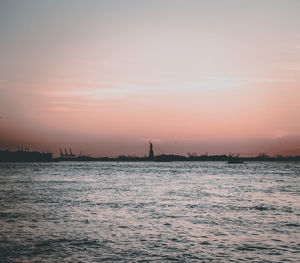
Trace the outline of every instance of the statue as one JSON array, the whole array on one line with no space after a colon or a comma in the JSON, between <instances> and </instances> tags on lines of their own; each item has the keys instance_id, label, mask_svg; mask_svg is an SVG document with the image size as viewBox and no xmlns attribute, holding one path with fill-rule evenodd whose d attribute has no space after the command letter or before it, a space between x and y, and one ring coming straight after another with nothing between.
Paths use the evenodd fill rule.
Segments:
<instances>
[{"instance_id":1,"label":"statue","mask_svg":"<svg viewBox=\"0 0 300 263\"><path fill-rule=\"evenodd\" d=\"M151 141L149 141L150 145L149 156L149 158L153 158L154 157L153 148L153 143L152 145Z\"/></svg>"}]
</instances>

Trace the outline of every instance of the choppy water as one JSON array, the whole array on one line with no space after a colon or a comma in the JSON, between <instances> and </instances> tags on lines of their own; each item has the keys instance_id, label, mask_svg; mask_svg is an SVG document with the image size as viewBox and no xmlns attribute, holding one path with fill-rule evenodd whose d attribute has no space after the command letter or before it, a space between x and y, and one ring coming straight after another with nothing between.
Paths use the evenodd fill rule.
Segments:
<instances>
[{"instance_id":1,"label":"choppy water","mask_svg":"<svg viewBox=\"0 0 300 263\"><path fill-rule=\"evenodd\" d=\"M149 261L174 262L300 262L300 164L284 163L251 163L240 165L232 165L220 162L178 163L105 163L98 162L83 163L67 163L29 164L0 164L0 262L145 262Z\"/></svg>"}]
</instances>

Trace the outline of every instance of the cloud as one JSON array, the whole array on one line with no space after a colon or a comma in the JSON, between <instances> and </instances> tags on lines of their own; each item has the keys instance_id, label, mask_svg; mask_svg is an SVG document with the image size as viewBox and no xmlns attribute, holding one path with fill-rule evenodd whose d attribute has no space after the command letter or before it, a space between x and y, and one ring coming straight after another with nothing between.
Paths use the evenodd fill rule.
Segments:
<instances>
[{"instance_id":1,"label":"cloud","mask_svg":"<svg viewBox=\"0 0 300 263\"><path fill-rule=\"evenodd\" d=\"M300 65L294 65L296 66L292 66L288 68L288 70L293 71L300 71Z\"/></svg>"},{"instance_id":2,"label":"cloud","mask_svg":"<svg viewBox=\"0 0 300 263\"><path fill-rule=\"evenodd\" d=\"M169 83L163 83L156 85L150 85L140 84L125 82L105 82L93 81L81 82L80 87L71 89L60 90L40 91L36 91L39 93L44 95L57 96L76 96L80 95L95 96L101 96L105 98L117 97L121 97L125 95L137 93L142 92L158 92L165 91L172 92L176 91L193 92L203 90L214 90L223 89L240 86L244 84L241 80L237 80L228 78L208 77L202 77L199 81L195 82ZM88 85L97 86L92 88Z\"/></svg>"},{"instance_id":3,"label":"cloud","mask_svg":"<svg viewBox=\"0 0 300 263\"><path fill-rule=\"evenodd\" d=\"M300 50L300 44L296 44L289 46L293 49L295 49Z\"/></svg>"},{"instance_id":4,"label":"cloud","mask_svg":"<svg viewBox=\"0 0 300 263\"><path fill-rule=\"evenodd\" d=\"M289 79L281 78L273 78L269 77L271 78L259 78L254 81L256 82L267 83L282 82L286 82L290 81Z\"/></svg>"},{"instance_id":5,"label":"cloud","mask_svg":"<svg viewBox=\"0 0 300 263\"><path fill-rule=\"evenodd\" d=\"M82 111L79 109L73 108L61 106L56 106L58 107L50 107L44 110L47 111L53 111L68 112L73 112Z\"/></svg>"},{"instance_id":6,"label":"cloud","mask_svg":"<svg viewBox=\"0 0 300 263\"><path fill-rule=\"evenodd\" d=\"M161 82L156 85L152 84L148 84L131 82L111 82L91 80L83 81L61 80L63 81L67 81L70 88L47 90L36 90L35 92L41 95L54 97L56 101L61 99L64 101L72 100L77 107L82 101L100 100L123 100L129 98L134 98L143 101L147 100L151 94L157 96L167 93L172 94L176 93L195 94L204 91L208 92L213 91L220 91L232 88L245 87L252 84L263 83L267 83L286 82L290 80L276 77L254 78L243 79L241 78L233 78L210 76L201 76L197 81L189 82ZM74 111L74 109L64 107L67 105L62 103L57 107L49 109L52 111L56 110L65 111ZM75 85L72 87L72 83Z\"/></svg>"},{"instance_id":7,"label":"cloud","mask_svg":"<svg viewBox=\"0 0 300 263\"><path fill-rule=\"evenodd\" d=\"M279 130L274 132L272 137L275 139L278 139L283 138L289 136L298 136L299 138L300 134L299 132L284 130Z\"/></svg>"}]
</instances>

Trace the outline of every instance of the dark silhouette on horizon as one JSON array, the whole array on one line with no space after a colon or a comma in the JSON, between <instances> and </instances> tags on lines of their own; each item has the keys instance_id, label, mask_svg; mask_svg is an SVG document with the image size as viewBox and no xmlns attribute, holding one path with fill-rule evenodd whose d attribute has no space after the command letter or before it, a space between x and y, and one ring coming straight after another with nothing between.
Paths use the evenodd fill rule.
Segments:
<instances>
[{"instance_id":1,"label":"dark silhouette on horizon","mask_svg":"<svg viewBox=\"0 0 300 263\"><path fill-rule=\"evenodd\" d=\"M242 164L244 161L240 158L240 154L235 154L229 153L228 159L228 163L235 164Z\"/></svg>"},{"instance_id":2,"label":"dark silhouette on horizon","mask_svg":"<svg viewBox=\"0 0 300 263\"><path fill-rule=\"evenodd\" d=\"M43 153L36 151L29 151L28 147L17 146L17 151L0 150L0 162L48 162L71 161L106 161L115 162L113 161L122 162L162 162L185 161L220 161L227 162L231 164L239 164L248 161L267 161L271 162L278 161L300 162L300 155L296 156L283 156L279 155L275 157L271 157L264 153L259 154L254 157L242 157L238 154L229 153L228 155L209 155L206 153L199 155L196 153L187 153L187 156L181 155L166 154L154 155L153 146L152 142L149 140L149 152L148 156L141 157L133 155L121 155L117 157L94 157L80 154L77 156L73 153L71 147L68 152L65 147L64 152L60 148L60 157L53 158L52 153Z\"/></svg>"},{"instance_id":3,"label":"dark silhouette on horizon","mask_svg":"<svg viewBox=\"0 0 300 263\"><path fill-rule=\"evenodd\" d=\"M17 151L13 152L12 152L8 150L0 150L0 162L51 162L56 160L52 158L52 153L43 153L36 151L29 151L28 147L17 146Z\"/></svg>"},{"instance_id":4,"label":"dark silhouette on horizon","mask_svg":"<svg viewBox=\"0 0 300 263\"><path fill-rule=\"evenodd\" d=\"M153 148L153 143L152 145L151 141L149 141L150 146L149 153L149 159L153 159L154 155Z\"/></svg>"},{"instance_id":5,"label":"dark silhouette on horizon","mask_svg":"<svg viewBox=\"0 0 300 263\"><path fill-rule=\"evenodd\" d=\"M70 147L69 152L68 154L66 147L64 150L64 154L61 148L60 149L60 160L71 160L75 158L77 156L72 153L72 149Z\"/></svg>"}]
</instances>

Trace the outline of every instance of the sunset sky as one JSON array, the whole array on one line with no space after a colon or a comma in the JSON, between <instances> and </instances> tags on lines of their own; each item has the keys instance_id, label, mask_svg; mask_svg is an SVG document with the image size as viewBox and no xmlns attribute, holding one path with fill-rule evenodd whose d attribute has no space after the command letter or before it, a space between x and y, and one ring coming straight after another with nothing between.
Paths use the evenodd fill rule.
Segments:
<instances>
[{"instance_id":1,"label":"sunset sky","mask_svg":"<svg viewBox=\"0 0 300 263\"><path fill-rule=\"evenodd\" d=\"M147 155L149 138L153 141L155 153L168 153L185 154L189 152L216 154L238 152L244 155L252 155L261 152L272 154L300 154L300 0L294 0L213 0L209 1L145 0L94 1L84 0L30 1L0 0L0 149L16 149L17 145L29 146L32 150L51 151L57 155L60 147L72 148L75 153L91 154L97 156L126 154Z\"/></svg>"}]
</instances>

